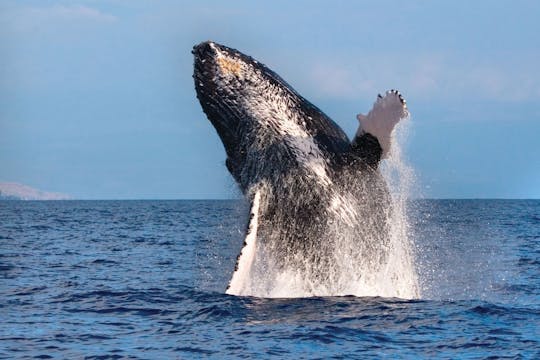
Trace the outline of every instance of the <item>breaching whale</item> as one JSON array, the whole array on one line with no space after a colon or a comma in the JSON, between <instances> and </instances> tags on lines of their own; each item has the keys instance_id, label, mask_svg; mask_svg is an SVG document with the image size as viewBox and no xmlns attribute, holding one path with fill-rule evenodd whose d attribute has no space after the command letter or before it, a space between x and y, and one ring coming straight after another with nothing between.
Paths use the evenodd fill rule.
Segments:
<instances>
[{"instance_id":1,"label":"breaching whale","mask_svg":"<svg viewBox=\"0 0 540 360\"><path fill-rule=\"evenodd\" d=\"M333 270L343 257L362 260L364 267L376 269L384 263L388 244L388 222L391 206L390 196L385 182L378 170L379 162L389 153L392 130L399 120L408 116L406 102L398 91L392 90L378 96L372 109L365 115L358 115L359 127L352 142L336 123L298 93L278 75L260 62L236 50L207 40L193 47L195 91L204 112L216 130L223 143L226 153L226 166L250 204L250 217L243 247L227 290L228 294L243 295L267 294L272 287L300 282L305 293L323 295L339 281L339 274ZM351 272L356 271L354 261L339 266L349 266ZM283 282L284 277L288 277L290 282Z\"/></svg>"}]
</instances>

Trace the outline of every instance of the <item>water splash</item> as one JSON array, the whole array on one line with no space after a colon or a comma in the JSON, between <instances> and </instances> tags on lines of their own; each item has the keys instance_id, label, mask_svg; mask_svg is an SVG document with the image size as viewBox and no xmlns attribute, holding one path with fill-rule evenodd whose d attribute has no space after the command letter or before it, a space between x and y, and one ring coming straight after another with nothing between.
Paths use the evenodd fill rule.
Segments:
<instances>
[{"instance_id":1,"label":"water splash","mask_svg":"<svg viewBox=\"0 0 540 360\"><path fill-rule=\"evenodd\" d=\"M390 152L381 165L381 172L390 190L390 195L376 186L377 182L368 180L360 181L354 171L341 175L342 183L326 187L308 186L302 181L299 186L297 173L285 179L283 188L276 189L264 184L257 187L257 197L254 205L260 216L252 217L249 227L256 227L262 240L256 242L256 248L249 258L249 273L235 274L234 289L228 288L231 294L264 297L296 297L349 295L418 298L420 294L414 263L412 238L407 215L407 200L414 181L414 171L403 160L401 148L409 129L409 121L403 121L393 134L393 144ZM298 232L298 222L291 219L303 216L282 204L295 204L300 210L313 199L324 198L328 199L325 208L313 214L314 219L302 219L310 229L301 229L307 236L303 238L294 238ZM271 221L265 221L265 213L272 213Z\"/></svg>"},{"instance_id":2,"label":"water splash","mask_svg":"<svg viewBox=\"0 0 540 360\"><path fill-rule=\"evenodd\" d=\"M262 216L256 218L259 234L264 239L255 243L256 250L251 250L249 258L240 259L241 274L236 274L227 293L263 297L296 297L349 295L395 297L411 299L421 297L414 262L412 238L407 215L407 200L414 182L414 171L403 159L401 149L409 131L409 121L403 121L393 134L391 151L381 165L381 172L391 193L389 200L367 181L359 181L355 172L343 174L343 184L334 184L329 188L306 186L296 190L294 184L299 181L295 175L285 181L285 188L292 188L289 192L279 189L272 189L268 184L257 187L255 208ZM294 196L300 209L312 197L317 198L322 196L323 191L329 200L326 209L316 214L319 218L307 225L313 227L308 238L294 239L288 244L284 237L290 237L296 229L291 227L290 209L281 209L280 204L294 203ZM273 212L272 222L265 225L264 212ZM382 209L382 213L373 212L374 207ZM250 231L248 238L254 235ZM320 221L323 216L327 221Z\"/></svg>"},{"instance_id":3,"label":"water splash","mask_svg":"<svg viewBox=\"0 0 540 360\"><path fill-rule=\"evenodd\" d=\"M406 142L410 131L411 123L410 118L398 125L392 134L392 146L388 157L382 164L381 171L390 189L392 198L392 210L390 218L390 240L389 255L383 278L390 279L390 285L396 293L395 297L408 298L419 298L421 294L414 258L414 244L413 235L409 219L408 202L416 184L416 177L413 169L405 160L402 153L402 149Z\"/></svg>"}]
</instances>

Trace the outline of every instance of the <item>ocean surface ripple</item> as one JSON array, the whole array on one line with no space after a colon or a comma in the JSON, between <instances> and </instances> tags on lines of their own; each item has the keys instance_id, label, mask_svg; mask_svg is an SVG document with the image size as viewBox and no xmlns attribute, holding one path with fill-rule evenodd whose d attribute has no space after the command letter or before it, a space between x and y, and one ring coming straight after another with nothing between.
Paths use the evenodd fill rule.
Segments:
<instances>
[{"instance_id":1,"label":"ocean surface ripple","mask_svg":"<svg viewBox=\"0 0 540 360\"><path fill-rule=\"evenodd\" d=\"M275 299L230 296L224 294L243 240L247 207L241 201L48 201L40 202L0 201L0 358L70 359L259 358L362 359L371 358L490 358L529 359L540 357L540 200L424 200L410 203L416 263L421 285L422 300L354 296Z\"/></svg>"}]
</instances>

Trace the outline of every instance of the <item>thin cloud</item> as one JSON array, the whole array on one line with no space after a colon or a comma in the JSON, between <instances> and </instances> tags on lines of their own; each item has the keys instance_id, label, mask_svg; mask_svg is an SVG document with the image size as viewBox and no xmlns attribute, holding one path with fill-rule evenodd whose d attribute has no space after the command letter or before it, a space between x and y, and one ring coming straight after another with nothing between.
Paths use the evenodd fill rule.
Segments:
<instances>
[{"instance_id":1,"label":"thin cloud","mask_svg":"<svg viewBox=\"0 0 540 360\"><path fill-rule=\"evenodd\" d=\"M117 20L117 17L103 12L97 9L81 5L68 6L60 5L56 5L48 8L28 8L27 10L30 16L34 16L49 20L56 20L60 19L73 20L85 20L101 22L113 22Z\"/></svg>"},{"instance_id":2,"label":"thin cloud","mask_svg":"<svg viewBox=\"0 0 540 360\"><path fill-rule=\"evenodd\" d=\"M56 5L47 7L15 7L3 10L0 16L0 22L4 31L19 33L29 30L33 31L37 27L54 27L61 26L66 23L79 25L91 23L100 24L110 24L115 22L119 19L114 15L103 12L98 9L82 5L72 5L68 6L62 5Z\"/></svg>"},{"instance_id":3,"label":"thin cloud","mask_svg":"<svg viewBox=\"0 0 540 360\"><path fill-rule=\"evenodd\" d=\"M540 99L540 78L534 70L536 63L535 59L523 58L519 64L501 61L490 63L489 59L477 60L449 55L431 54L374 54L358 58L358 62L344 59L318 59L306 65L306 75L299 80L317 97L353 99L372 95L391 88L399 88L409 97L426 100L446 99L455 100L465 100L472 97L479 100L515 102L526 101L536 101Z\"/></svg>"}]
</instances>

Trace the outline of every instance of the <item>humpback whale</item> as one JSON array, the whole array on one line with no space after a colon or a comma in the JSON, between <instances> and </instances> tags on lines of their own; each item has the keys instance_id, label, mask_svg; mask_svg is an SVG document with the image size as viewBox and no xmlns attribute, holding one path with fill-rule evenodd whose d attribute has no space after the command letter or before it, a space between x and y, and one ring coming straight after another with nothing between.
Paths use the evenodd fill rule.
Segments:
<instances>
[{"instance_id":1,"label":"humpback whale","mask_svg":"<svg viewBox=\"0 0 540 360\"><path fill-rule=\"evenodd\" d=\"M324 294L339 281L339 274L334 270L338 264L353 273L357 270L353 260L341 265L342 258L361 259L364 268L377 269L385 262L389 240L388 220L392 205L386 184L378 169L379 163L389 154L392 129L400 120L408 116L407 104L398 90L389 90L383 95L378 95L373 107L366 115L358 114L359 128L351 141L341 128L318 108L303 97L278 75L263 64L239 51L208 40L193 47L195 92L204 112L216 130L225 148L227 168L250 203L250 214L244 243L226 293L237 295L254 295L267 293L270 288L300 282L306 293L317 295ZM296 280L283 285L284 273Z\"/></svg>"}]
</instances>

